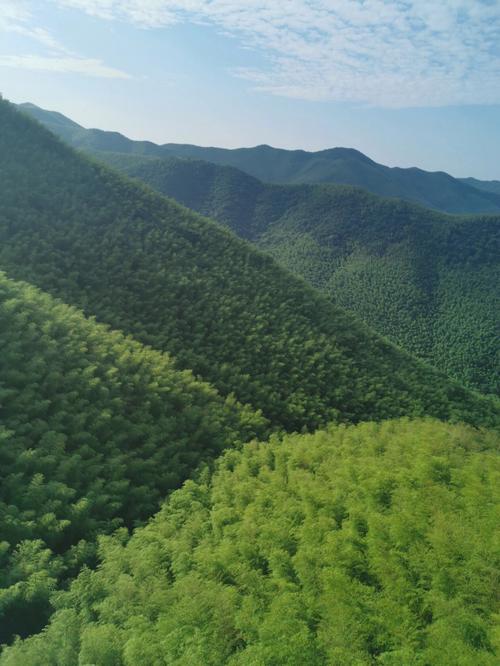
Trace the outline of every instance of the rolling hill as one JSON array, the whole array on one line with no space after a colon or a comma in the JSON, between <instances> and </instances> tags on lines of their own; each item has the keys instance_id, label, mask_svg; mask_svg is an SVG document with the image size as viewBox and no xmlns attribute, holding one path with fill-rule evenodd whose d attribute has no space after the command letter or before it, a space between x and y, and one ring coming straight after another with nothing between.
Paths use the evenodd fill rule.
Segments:
<instances>
[{"instance_id":1,"label":"rolling hill","mask_svg":"<svg viewBox=\"0 0 500 666\"><path fill-rule=\"evenodd\" d=\"M133 527L155 513L169 491L179 487L203 461L211 460L224 450L266 432L265 420L250 410L220 397L212 387L196 380L189 371L178 371L170 358L84 317L80 312L23 283L15 282L0 273L0 644L15 634L26 635L43 627L49 612L49 595L83 567L95 563L97 535L113 532L119 526Z\"/></svg>"},{"instance_id":2,"label":"rolling hill","mask_svg":"<svg viewBox=\"0 0 500 666\"><path fill-rule=\"evenodd\" d=\"M7 102L0 103L0 167L3 176L0 185L0 266L16 279L24 279L156 349L172 353L179 368L188 368L215 386L224 397L234 393L239 401L261 410L274 426L290 430L311 429L332 420L355 421L425 414L444 419L463 420L480 425L496 425L500 416L497 402L467 390L384 340L343 309L334 306L323 296L222 227L76 153Z\"/></svg>"},{"instance_id":3,"label":"rolling hill","mask_svg":"<svg viewBox=\"0 0 500 666\"><path fill-rule=\"evenodd\" d=\"M332 301L351 310L380 333L464 383L485 392L500 393L500 364L498 338L500 327L500 216L449 216L398 200L383 199L352 187L324 185L279 186L265 184L236 169L195 160L126 158L116 153L101 153L99 158L202 214L216 219L273 256L283 265L326 293Z\"/></svg>"},{"instance_id":4,"label":"rolling hill","mask_svg":"<svg viewBox=\"0 0 500 666\"><path fill-rule=\"evenodd\" d=\"M266 145L231 150L170 143L161 146L147 141L133 141L118 133L84 128L58 113L44 110L31 104L21 104L20 108L34 117L75 147L92 152L106 151L156 157L173 156L198 159L237 168L265 182L298 184L303 183L333 183L357 186L384 197L396 197L420 203L427 207L451 213L500 213L500 193L484 185L478 188L476 184L457 179L443 172L429 172L416 168L391 168L375 162L357 150L346 148L334 148L316 152L277 149Z\"/></svg>"},{"instance_id":5,"label":"rolling hill","mask_svg":"<svg viewBox=\"0 0 500 666\"><path fill-rule=\"evenodd\" d=\"M496 434L429 420L402 420L380 424L366 423L349 427L332 426L325 432L248 445L221 457L213 477L188 482L172 495L149 526L137 530L129 542L125 532L101 540L99 569L83 572L68 592L55 598L56 612L46 632L6 649L0 657L1 666L39 666L91 664L121 666L151 665L256 666L367 666L371 665L496 666L498 660L499 551L493 536L498 525L500 461Z\"/></svg>"}]
</instances>

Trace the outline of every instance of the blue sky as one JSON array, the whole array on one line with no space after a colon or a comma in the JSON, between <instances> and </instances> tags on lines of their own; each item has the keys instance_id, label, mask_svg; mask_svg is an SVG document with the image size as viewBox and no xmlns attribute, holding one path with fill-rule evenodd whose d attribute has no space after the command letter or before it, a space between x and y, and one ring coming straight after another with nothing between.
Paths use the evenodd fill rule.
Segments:
<instances>
[{"instance_id":1,"label":"blue sky","mask_svg":"<svg viewBox=\"0 0 500 666\"><path fill-rule=\"evenodd\" d=\"M241 0L0 0L0 91L14 102L28 101L64 113L85 126L117 130L133 138L233 147L266 143L281 147L314 150L335 146L351 146L386 164L447 171L455 175L500 180L500 0Z\"/></svg>"}]
</instances>

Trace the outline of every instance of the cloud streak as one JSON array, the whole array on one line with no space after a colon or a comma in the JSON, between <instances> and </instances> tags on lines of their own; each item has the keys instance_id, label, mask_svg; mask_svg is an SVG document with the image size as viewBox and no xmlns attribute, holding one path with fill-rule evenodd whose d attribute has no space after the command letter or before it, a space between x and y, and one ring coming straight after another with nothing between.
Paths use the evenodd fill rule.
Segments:
<instances>
[{"instance_id":1,"label":"cloud streak","mask_svg":"<svg viewBox=\"0 0 500 666\"><path fill-rule=\"evenodd\" d=\"M159 28L182 22L209 24L238 39L243 46L255 49L266 56L267 66L260 68L241 68L233 70L234 74L249 81L254 88L272 94L304 99L360 103L386 107L439 106L457 104L500 104L500 0L347 0L287 0L282 3L268 0L52 0L61 6L74 8L104 19L125 21L144 28Z\"/></svg>"},{"instance_id":2,"label":"cloud streak","mask_svg":"<svg viewBox=\"0 0 500 666\"><path fill-rule=\"evenodd\" d=\"M35 42L44 49L44 54L25 54L19 55L7 54L0 54L0 66L39 71L44 71L79 74L96 77L105 78L126 79L131 78L128 74L118 69L106 65L98 59L84 57L68 49L62 44L48 31L42 27L33 25L34 19L29 9L30 4L22 0L1 0L0 9L0 32L17 34Z\"/></svg>"},{"instance_id":3,"label":"cloud streak","mask_svg":"<svg viewBox=\"0 0 500 666\"><path fill-rule=\"evenodd\" d=\"M25 55L8 55L4 56L0 55L0 66L15 67L13 68L63 73L74 73L103 78L126 79L131 77L124 72L104 65L100 60L76 57Z\"/></svg>"}]
</instances>

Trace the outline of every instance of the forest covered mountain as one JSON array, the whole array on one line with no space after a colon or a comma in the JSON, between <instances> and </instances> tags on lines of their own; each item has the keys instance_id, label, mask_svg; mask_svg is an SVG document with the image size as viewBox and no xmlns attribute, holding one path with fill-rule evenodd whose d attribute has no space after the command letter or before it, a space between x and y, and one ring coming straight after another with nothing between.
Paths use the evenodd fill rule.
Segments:
<instances>
[{"instance_id":1,"label":"forest covered mountain","mask_svg":"<svg viewBox=\"0 0 500 666\"><path fill-rule=\"evenodd\" d=\"M500 216L450 217L401 201L377 198L354 188L325 185L278 186L263 183L237 169L191 159L152 157L159 147L141 143L143 154L99 150L94 153L99 159L191 208L220 222L272 255L284 266L327 294L333 302L354 312L370 326L397 344L467 385L487 393L500 394L500 362L498 344L500 325L500 266L497 258L500 253ZM83 146L91 133L61 116L35 108L33 112L56 133L63 134L56 126L57 122L81 138L78 142L70 134L65 139ZM111 133L105 133L109 149L125 150L130 146L124 138L110 141Z\"/></svg>"},{"instance_id":2,"label":"forest covered mountain","mask_svg":"<svg viewBox=\"0 0 500 666\"><path fill-rule=\"evenodd\" d=\"M0 319L0 633L2 666L79 666L297 664L494 664L499 647L494 628L499 562L492 535L497 522L499 401L466 388L403 351L231 231L70 148L4 100L0 104L0 270ZM101 152L114 165L170 180L199 207L254 242L307 232L306 220L337 205L337 226L317 225L316 248L333 252L352 230L352 215L366 224L352 244L364 237L375 257L389 251L380 238L399 246L404 233L420 243L417 229L434 244L442 231L442 216L399 202L385 201L349 187L265 185L237 170L194 161L154 159ZM476 218L484 240L470 248L472 275L476 261L487 266L492 218ZM470 220L463 218L445 236L461 271L465 269L460 232L470 233ZM327 426L312 434L284 434ZM401 229L401 220L411 217L414 226ZM198 177L208 169L214 178Z\"/></svg>"},{"instance_id":3,"label":"forest covered mountain","mask_svg":"<svg viewBox=\"0 0 500 666\"><path fill-rule=\"evenodd\" d=\"M86 129L57 112L47 111L31 104L21 104L19 106L75 147L88 151L107 151L155 157L173 156L198 159L237 168L265 182L294 184L303 183L333 183L357 186L384 197L396 197L420 203L427 207L451 213L500 213L500 192L487 182L455 178L443 172L429 172L416 168L391 168L377 163L357 150L346 148L334 148L316 152L278 149L266 145L232 150L171 143L159 145L146 141L133 141L119 133L93 129Z\"/></svg>"},{"instance_id":4,"label":"forest covered mountain","mask_svg":"<svg viewBox=\"0 0 500 666\"><path fill-rule=\"evenodd\" d=\"M500 666L500 183L496 169L500 144L498 71L500 2L364 2L169 2L165 0L56 0L44 3L3 0L0 4L0 489L0 666ZM453 174L384 166L356 149L363 147L390 164L445 165ZM62 113L19 101L27 98L123 133L84 127ZM279 149L272 145L308 147L347 146L315 151ZM160 145L128 136L187 141Z\"/></svg>"},{"instance_id":5,"label":"forest covered mountain","mask_svg":"<svg viewBox=\"0 0 500 666\"><path fill-rule=\"evenodd\" d=\"M229 399L223 400L213 388L196 380L188 371L178 371L169 356L146 348L119 332L112 331L24 283L13 282L0 273L0 462L0 644L16 634L27 635L42 627L48 616L49 596L65 580L95 561L97 536L124 526L130 528L152 516L170 490L180 487L202 461L211 460L225 449L266 433L265 419Z\"/></svg>"},{"instance_id":6,"label":"forest covered mountain","mask_svg":"<svg viewBox=\"0 0 500 666\"><path fill-rule=\"evenodd\" d=\"M272 255L284 266L327 294L333 302L354 312L375 330L464 383L487 393L500 393L500 361L498 343L500 324L500 216L449 216L398 200L383 199L352 187L324 185L281 186L265 184L236 169L199 161L174 158L154 159L100 152L100 159L197 211L217 220Z\"/></svg>"},{"instance_id":7,"label":"forest covered mountain","mask_svg":"<svg viewBox=\"0 0 500 666\"><path fill-rule=\"evenodd\" d=\"M290 431L317 427L329 421L356 421L411 415L427 415L485 425L498 423L498 403L471 392L379 337L347 311L331 305L327 299L243 241L216 224L76 153L42 127L4 101L0 106L0 155L2 208L0 212L0 265L13 278L26 280L103 321L160 350L172 353L179 367L187 368L211 383L225 396L234 393L239 401L261 410L273 425Z\"/></svg>"},{"instance_id":8,"label":"forest covered mountain","mask_svg":"<svg viewBox=\"0 0 500 666\"><path fill-rule=\"evenodd\" d=\"M129 541L125 530L100 540L100 568L84 571L68 591L53 599L57 609L47 631L5 650L0 657L1 666L155 665L238 666L368 666L372 665L497 666L500 647L495 615L498 609L500 559L494 535L498 525L500 465L497 434L431 420L413 421L405 419L378 424L368 423L347 427L331 426L327 431L246 445L241 451L229 451L219 460L214 476L192 481L173 493L149 526L138 529Z\"/></svg>"}]
</instances>

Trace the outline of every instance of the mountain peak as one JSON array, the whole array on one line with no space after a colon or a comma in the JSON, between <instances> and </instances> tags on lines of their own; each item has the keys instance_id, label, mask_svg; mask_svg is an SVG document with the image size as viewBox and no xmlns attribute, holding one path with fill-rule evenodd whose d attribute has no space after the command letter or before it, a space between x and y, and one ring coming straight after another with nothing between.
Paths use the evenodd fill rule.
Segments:
<instances>
[{"instance_id":1,"label":"mountain peak","mask_svg":"<svg viewBox=\"0 0 500 666\"><path fill-rule=\"evenodd\" d=\"M377 164L376 162L360 151L356 149L347 147L334 147L320 151L316 154L326 157L336 159L348 159L371 164Z\"/></svg>"}]
</instances>

